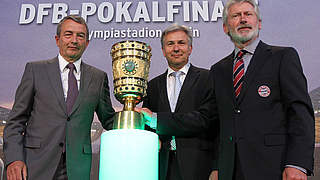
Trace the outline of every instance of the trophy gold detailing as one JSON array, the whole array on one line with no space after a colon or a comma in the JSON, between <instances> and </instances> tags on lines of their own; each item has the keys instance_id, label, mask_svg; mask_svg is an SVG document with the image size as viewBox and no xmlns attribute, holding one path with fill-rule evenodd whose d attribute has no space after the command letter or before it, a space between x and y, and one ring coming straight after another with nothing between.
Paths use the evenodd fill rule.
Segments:
<instances>
[{"instance_id":1,"label":"trophy gold detailing","mask_svg":"<svg viewBox=\"0 0 320 180\"><path fill-rule=\"evenodd\" d=\"M124 105L123 111L117 112L114 118L113 129L144 129L145 124L142 115L134 110L135 106L142 101L142 100L146 95L147 83L149 72L151 53L151 47L147 44L142 42L136 41L123 41L117 43L113 45L110 53L112 57L112 64L114 81L114 94L116 98L120 103Z\"/></svg>"}]
</instances>

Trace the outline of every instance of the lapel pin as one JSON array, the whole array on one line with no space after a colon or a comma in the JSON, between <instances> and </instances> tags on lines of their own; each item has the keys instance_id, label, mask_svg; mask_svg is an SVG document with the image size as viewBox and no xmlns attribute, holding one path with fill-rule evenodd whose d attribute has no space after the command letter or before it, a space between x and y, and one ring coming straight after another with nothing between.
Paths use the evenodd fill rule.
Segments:
<instances>
[{"instance_id":1,"label":"lapel pin","mask_svg":"<svg viewBox=\"0 0 320 180\"><path fill-rule=\"evenodd\" d=\"M271 91L269 87L265 85L263 85L259 87L258 90L258 94L262 97L268 97L270 95Z\"/></svg>"}]
</instances>

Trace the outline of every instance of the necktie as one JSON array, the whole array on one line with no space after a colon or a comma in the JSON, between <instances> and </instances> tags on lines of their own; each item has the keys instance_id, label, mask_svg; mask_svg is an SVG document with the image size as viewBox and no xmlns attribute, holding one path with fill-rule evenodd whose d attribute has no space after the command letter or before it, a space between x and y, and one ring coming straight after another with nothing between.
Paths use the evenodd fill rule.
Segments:
<instances>
[{"instance_id":1,"label":"necktie","mask_svg":"<svg viewBox=\"0 0 320 180\"><path fill-rule=\"evenodd\" d=\"M244 72L244 65L243 56L245 53L245 51L244 50L240 50L237 55L234 61L235 63L233 70L233 83L236 99L239 95L242 87Z\"/></svg>"},{"instance_id":2,"label":"necktie","mask_svg":"<svg viewBox=\"0 0 320 180\"><path fill-rule=\"evenodd\" d=\"M171 103L170 101L171 107L172 112L174 112L177 102L181 88L182 85L181 84L180 77L182 73L181 71L176 71L178 72L174 72L170 74L174 77L175 77L174 89L171 97Z\"/></svg>"},{"instance_id":3,"label":"necktie","mask_svg":"<svg viewBox=\"0 0 320 180\"><path fill-rule=\"evenodd\" d=\"M73 63L69 63L66 67L69 69L68 78L68 89L66 102L67 108L67 113L70 114L73 106L75 102L79 92L78 91L77 81L74 74L75 66Z\"/></svg>"},{"instance_id":4,"label":"necktie","mask_svg":"<svg viewBox=\"0 0 320 180\"><path fill-rule=\"evenodd\" d=\"M181 85L180 76L181 76L183 72L179 71L175 72L174 71L171 75L175 77L175 84L173 93L172 93L173 95L171 99L170 105L171 103L171 109L173 113L175 110L178 99L182 84ZM175 136L172 136L172 140L170 141L171 149L172 150L176 150L176 147Z\"/></svg>"}]
</instances>

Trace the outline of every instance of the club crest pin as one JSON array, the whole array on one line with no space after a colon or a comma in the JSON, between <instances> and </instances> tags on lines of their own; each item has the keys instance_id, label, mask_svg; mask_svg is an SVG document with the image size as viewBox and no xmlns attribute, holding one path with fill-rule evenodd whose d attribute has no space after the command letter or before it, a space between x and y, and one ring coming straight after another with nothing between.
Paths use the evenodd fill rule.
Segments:
<instances>
[{"instance_id":1,"label":"club crest pin","mask_svg":"<svg viewBox=\"0 0 320 180\"><path fill-rule=\"evenodd\" d=\"M270 95L271 91L269 87L265 85L263 85L259 87L258 90L258 94L262 97L268 97Z\"/></svg>"}]
</instances>

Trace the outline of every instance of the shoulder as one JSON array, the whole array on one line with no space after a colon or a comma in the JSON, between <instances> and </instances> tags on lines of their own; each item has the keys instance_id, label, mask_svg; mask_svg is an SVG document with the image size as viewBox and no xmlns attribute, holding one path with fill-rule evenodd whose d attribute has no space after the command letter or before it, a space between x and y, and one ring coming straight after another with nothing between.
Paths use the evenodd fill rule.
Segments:
<instances>
[{"instance_id":1,"label":"shoulder","mask_svg":"<svg viewBox=\"0 0 320 180\"><path fill-rule=\"evenodd\" d=\"M95 76L101 76L105 77L107 74L106 72L98 68L83 62L82 61L82 65L81 65L84 71L88 71L92 73L94 73Z\"/></svg>"},{"instance_id":2,"label":"shoulder","mask_svg":"<svg viewBox=\"0 0 320 180\"><path fill-rule=\"evenodd\" d=\"M26 63L25 68L27 70L32 69L34 72L34 70L37 71L37 69L43 69L49 65L51 64L58 65L58 60L56 57L51 59L45 60L40 60L34 61L30 61Z\"/></svg>"},{"instance_id":3,"label":"shoulder","mask_svg":"<svg viewBox=\"0 0 320 180\"><path fill-rule=\"evenodd\" d=\"M166 79L167 73L167 71L165 72L164 73L157 76L150 80L149 83L155 83L160 81L164 79Z\"/></svg>"},{"instance_id":4,"label":"shoulder","mask_svg":"<svg viewBox=\"0 0 320 180\"><path fill-rule=\"evenodd\" d=\"M269 51L274 55L280 55L287 54L298 55L298 53L296 49L292 47L285 46L281 46L271 45L265 43L261 41L257 48L257 52L259 52L260 49L268 50Z\"/></svg>"},{"instance_id":5,"label":"shoulder","mask_svg":"<svg viewBox=\"0 0 320 180\"><path fill-rule=\"evenodd\" d=\"M233 58L233 51L232 53L220 60L211 66L210 70L212 71L212 70L217 68L224 67L228 66L228 65Z\"/></svg>"},{"instance_id":6,"label":"shoulder","mask_svg":"<svg viewBox=\"0 0 320 180\"><path fill-rule=\"evenodd\" d=\"M202 74L206 74L209 73L209 70L204 68L199 67L192 65L191 64L189 71L192 71L197 72Z\"/></svg>"}]
</instances>

